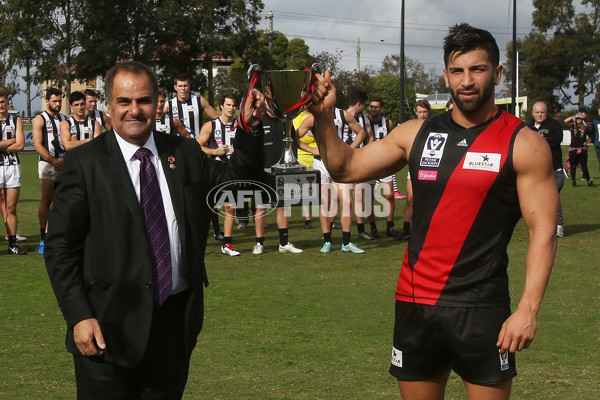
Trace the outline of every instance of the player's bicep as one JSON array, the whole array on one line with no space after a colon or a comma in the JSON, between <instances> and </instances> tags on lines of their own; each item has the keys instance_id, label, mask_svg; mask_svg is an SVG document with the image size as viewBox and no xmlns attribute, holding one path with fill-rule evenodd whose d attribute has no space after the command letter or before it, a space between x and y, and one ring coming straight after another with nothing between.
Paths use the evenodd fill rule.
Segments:
<instances>
[{"instance_id":1,"label":"player's bicep","mask_svg":"<svg viewBox=\"0 0 600 400\"><path fill-rule=\"evenodd\" d=\"M530 130L520 132L515 142L513 157L513 162L517 177L517 189L523 218L530 231L542 224L548 229L555 230L558 211L558 192L553 174L551 153L547 144L543 138Z\"/></svg>"}]
</instances>

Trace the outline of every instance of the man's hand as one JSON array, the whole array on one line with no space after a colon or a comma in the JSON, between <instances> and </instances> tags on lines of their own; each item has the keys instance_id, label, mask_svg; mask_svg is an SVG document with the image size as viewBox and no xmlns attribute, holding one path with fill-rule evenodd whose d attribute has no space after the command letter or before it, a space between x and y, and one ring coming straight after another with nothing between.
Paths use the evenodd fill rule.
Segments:
<instances>
[{"instance_id":1,"label":"man's hand","mask_svg":"<svg viewBox=\"0 0 600 400\"><path fill-rule=\"evenodd\" d=\"M73 327L74 340L81 354L85 356L99 356L103 354L106 346L99 324L97 319L93 318L86 319L79 322Z\"/></svg>"},{"instance_id":2,"label":"man's hand","mask_svg":"<svg viewBox=\"0 0 600 400\"><path fill-rule=\"evenodd\" d=\"M57 171L61 170L63 163L63 158L55 158L53 162L52 160L52 163L54 167Z\"/></svg>"},{"instance_id":3,"label":"man's hand","mask_svg":"<svg viewBox=\"0 0 600 400\"><path fill-rule=\"evenodd\" d=\"M252 89L248 95L248 99L245 99L243 113L244 119L246 123L250 128L255 129L259 126L266 112L264 105L264 95L257 89Z\"/></svg>"},{"instance_id":4,"label":"man's hand","mask_svg":"<svg viewBox=\"0 0 600 400\"><path fill-rule=\"evenodd\" d=\"M518 308L503 324L498 337L497 347L499 347L500 354L504 354L507 350L513 353L528 348L534 338L537 328L537 318L535 314L523 308Z\"/></svg>"},{"instance_id":5,"label":"man's hand","mask_svg":"<svg viewBox=\"0 0 600 400\"><path fill-rule=\"evenodd\" d=\"M309 107L309 111L314 115L318 115L322 113L329 115L332 115L332 111L336 103L336 89L332 82L330 72L326 71L324 75L318 74L315 75L314 89L313 93L311 106Z\"/></svg>"}]
</instances>

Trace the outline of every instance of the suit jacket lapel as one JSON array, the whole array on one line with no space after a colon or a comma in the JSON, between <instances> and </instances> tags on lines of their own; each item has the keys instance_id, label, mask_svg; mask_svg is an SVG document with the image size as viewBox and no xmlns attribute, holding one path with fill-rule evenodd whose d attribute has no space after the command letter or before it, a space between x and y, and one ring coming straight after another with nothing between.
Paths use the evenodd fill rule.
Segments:
<instances>
[{"instance_id":1,"label":"suit jacket lapel","mask_svg":"<svg viewBox=\"0 0 600 400\"><path fill-rule=\"evenodd\" d=\"M105 147L110 159L107 165L108 173L114 178L115 186L115 191L120 194L124 202L130 210L135 221L145 230L145 223L137 197L122 153L115 137L116 133L112 130L106 133Z\"/></svg>"}]
</instances>

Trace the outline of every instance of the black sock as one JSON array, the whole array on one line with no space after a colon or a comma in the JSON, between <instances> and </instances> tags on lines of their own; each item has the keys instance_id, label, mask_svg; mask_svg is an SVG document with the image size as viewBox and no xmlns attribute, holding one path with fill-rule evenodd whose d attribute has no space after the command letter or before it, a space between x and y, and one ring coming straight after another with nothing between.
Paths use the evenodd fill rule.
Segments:
<instances>
[{"instance_id":1,"label":"black sock","mask_svg":"<svg viewBox=\"0 0 600 400\"><path fill-rule=\"evenodd\" d=\"M256 237L256 243L261 244L259 245L264 245L264 239L266 238L262 237Z\"/></svg>"},{"instance_id":2,"label":"black sock","mask_svg":"<svg viewBox=\"0 0 600 400\"><path fill-rule=\"evenodd\" d=\"M406 221L403 224L403 231L407 233L410 233L410 227L411 223Z\"/></svg>"},{"instance_id":3,"label":"black sock","mask_svg":"<svg viewBox=\"0 0 600 400\"><path fill-rule=\"evenodd\" d=\"M232 238L230 235L229 237L225 236L224 239L224 245L229 244L231 244L232 240Z\"/></svg>"},{"instance_id":4,"label":"black sock","mask_svg":"<svg viewBox=\"0 0 600 400\"><path fill-rule=\"evenodd\" d=\"M212 211L211 220L212 224L214 233L218 235L220 232L219 216L217 213L213 212Z\"/></svg>"},{"instance_id":5,"label":"black sock","mask_svg":"<svg viewBox=\"0 0 600 400\"><path fill-rule=\"evenodd\" d=\"M388 230L393 228L395 227L395 223L394 225L393 219L392 221L386 221L386 225Z\"/></svg>"},{"instance_id":6,"label":"black sock","mask_svg":"<svg viewBox=\"0 0 600 400\"><path fill-rule=\"evenodd\" d=\"M373 231L377 230L376 223L374 222L370 222L370 227L372 232Z\"/></svg>"},{"instance_id":7,"label":"black sock","mask_svg":"<svg viewBox=\"0 0 600 400\"><path fill-rule=\"evenodd\" d=\"M9 235L8 237L8 241L9 247L13 247L17 245L17 242L16 235Z\"/></svg>"},{"instance_id":8,"label":"black sock","mask_svg":"<svg viewBox=\"0 0 600 400\"><path fill-rule=\"evenodd\" d=\"M332 239L331 232L327 232L323 234L323 236L324 242L328 242L331 243L332 241Z\"/></svg>"},{"instance_id":9,"label":"black sock","mask_svg":"<svg viewBox=\"0 0 600 400\"><path fill-rule=\"evenodd\" d=\"M360 234L364 232L365 232L365 224L363 223L357 223L357 226L358 234Z\"/></svg>"},{"instance_id":10,"label":"black sock","mask_svg":"<svg viewBox=\"0 0 600 400\"><path fill-rule=\"evenodd\" d=\"M288 228L282 228L280 229L279 230L279 237L280 245L283 246L287 245L289 241L288 238Z\"/></svg>"},{"instance_id":11,"label":"black sock","mask_svg":"<svg viewBox=\"0 0 600 400\"><path fill-rule=\"evenodd\" d=\"M343 231L342 233L343 241L343 245L348 245L350 243L351 233L352 232L347 232Z\"/></svg>"},{"instance_id":12,"label":"black sock","mask_svg":"<svg viewBox=\"0 0 600 400\"><path fill-rule=\"evenodd\" d=\"M45 241L46 235L45 227L44 229L40 229L40 233L41 241Z\"/></svg>"}]
</instances>

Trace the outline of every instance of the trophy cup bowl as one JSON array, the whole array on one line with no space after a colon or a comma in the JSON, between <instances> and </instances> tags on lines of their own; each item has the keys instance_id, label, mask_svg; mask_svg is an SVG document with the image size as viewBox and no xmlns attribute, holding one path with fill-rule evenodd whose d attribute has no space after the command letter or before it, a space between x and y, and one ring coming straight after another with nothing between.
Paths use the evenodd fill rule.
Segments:
<instances>
[{"instance_id":1,"label":"trophy cup bowl","mask_svg":"<svg viewBox=\"0 0 600 400\"><path fill-rule=\"evenodd\" d=\"M303 171L307 168L302 164L298 162L292 148L292 120L309 106L311 102L312 92L313 68L301 70L267 70L263 71L255 65L250 68L260 72L260 79L267 109L276 118L283 120L284 126L285 136L283 140L284 144L284 152L279 162L271 167L271 171Z\"/></svg>"},{"instance_id":2,"label":"trophy cup bowl","mask_svg":"<svg viewBox=\"0 0 600 400\"><path fill-rule=\"evenodd\" d=\"M278 163L269 168L265 168L268 184L277 194L277 200L272 206L282 207L320 204L320 171L307 167L297 161L292 148L292 120L310 105L313 92L313 72L319 68L317 64L303 70L270 70L262 71L258 65L253 64L248 71L250 81L249 88L253 88L255 84L261 89L265 99L265 105L270 115L283 121L284 127L284 151Z\"/></svg>"}]
</instances>

